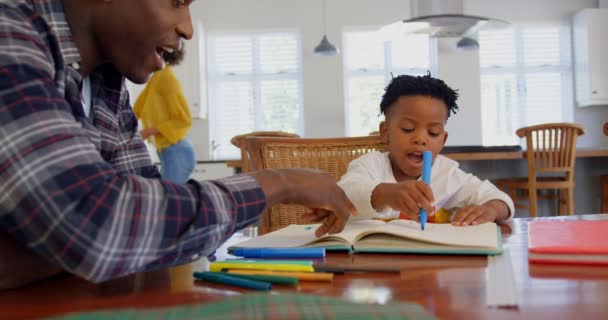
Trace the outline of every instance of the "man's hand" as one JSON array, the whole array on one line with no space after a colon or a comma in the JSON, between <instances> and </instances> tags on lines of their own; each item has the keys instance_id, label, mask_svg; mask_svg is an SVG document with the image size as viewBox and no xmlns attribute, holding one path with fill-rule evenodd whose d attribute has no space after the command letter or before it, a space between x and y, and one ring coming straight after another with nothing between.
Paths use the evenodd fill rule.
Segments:
<instances>
[{"instance_id":1,"label":"man's hand","mask_svg":"<svg viewBox=\"0 0 608 320\"><path fill-rule=\"evenodd\" d=\"M356 214L356 209L343 191L336 183L335 179L329 174L319 170L307 169L280 169L276 170L263 170L248 173L257 180L265 194L268 208L278 204L299 204L314 210L305 216L313 223L328 218L316 231L316 236L321 236L327 233L336 233L341 231L351 215Z\"/></svg>"},{"instance_id":2,"label":"man's hand","mask_svg":"<svg viewBox=\"0 0 608 320\"><path fill-rule=\"evenodd\" d=\"M158 134L159 132L160 131L156 128L147 128L140 131L140 136L145 140L149 138L150 136L154 136Z\"/></svg>"},{"instance_id":3,"label":"man's hand","mask_svg":"<svg viewBox=\"0 0 608 320\"><path fill-rule=\"evenodd\" d=\"M487 222L493 222L503 220L507 218L509 214L509 208L505 203L499 200L492 200L480 205L470 205L458 210L452 221L453 225L463 226L472 225L476 225Z\"/></svg>"},{"instance_id":4,"label":"man's hand","mask_svg":"<svg viewBox=\"0 0 608 320\"><path fill-rule=\"evenodd\" d=\"M419 221L419 216L420 208L424 208L429 216L434 216L435 210L432 204L434 197L430 186L422 181L411 180L395 183L380 183L372 192L371 202L373 208L380 210L389 207L394 210L399 211L407 215L409 219Z\"/></svg>"}]
</instances>

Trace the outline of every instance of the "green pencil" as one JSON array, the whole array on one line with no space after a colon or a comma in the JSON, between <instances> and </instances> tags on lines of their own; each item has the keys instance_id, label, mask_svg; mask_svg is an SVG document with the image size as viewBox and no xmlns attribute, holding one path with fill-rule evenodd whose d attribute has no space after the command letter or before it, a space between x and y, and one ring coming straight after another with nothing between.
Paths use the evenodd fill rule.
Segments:
<instances>
[{"instance_id":1,"label":"green pencil","mask_svg":"<svg viewBox=\"0 0 608 320\"><path fill-rule=\"evenodd\" d=\"M240 278L259 281L268 282L273 284L290 285L294 285L294 286L298 284L298 279L295 277L280 276L270 275L258 275L240 274L228 273L228 275Z\"/></svg>"}]
</instances>

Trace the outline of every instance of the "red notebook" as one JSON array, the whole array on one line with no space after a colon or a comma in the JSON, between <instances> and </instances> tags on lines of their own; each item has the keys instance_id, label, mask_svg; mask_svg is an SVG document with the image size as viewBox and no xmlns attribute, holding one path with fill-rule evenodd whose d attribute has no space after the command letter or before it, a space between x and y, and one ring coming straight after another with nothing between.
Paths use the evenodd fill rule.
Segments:
<instances>
[{"instance_id":1,"label":"red notebook","mask_svg":"<svg viewBox=\"0 0 608 320\"><path fill-rule=\"evenodd\" d=\"M528 229L528 248L529 262L534 263L565 264L604 264L608 265L608 221L593 221L589 220L585 221L580 220L562 221L539 220L530 222Z\"/></svg>"}]
</instances>

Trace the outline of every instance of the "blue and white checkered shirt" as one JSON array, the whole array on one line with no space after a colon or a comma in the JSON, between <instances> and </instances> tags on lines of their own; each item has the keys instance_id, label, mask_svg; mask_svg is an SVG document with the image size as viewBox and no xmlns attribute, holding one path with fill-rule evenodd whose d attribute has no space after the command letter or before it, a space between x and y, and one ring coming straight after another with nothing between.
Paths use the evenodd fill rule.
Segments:
<instances>
[{"instance_id":1,"label":"blue and white checkered shirt","mask_svg":"<svg viewBox=\"0 0 608 320\"><path fill-rule=\"evenodd\" d=\"M256 221L265 206L264 194L252 176L242 175L215 181L195 182L179 185L160 179L157 169L152 165L145 146L137 132L137 121L131 109L123 77L111 64L102 65L90 74L92 102L90 118L84 114L80 91L82 79L77 70L80 57L64 15L62 0L0 0L0 232L8 233L42 256L71 272L93 281L101 281L135 272L144 271L187 262L194 256L206 256L222 243L235 231Z\"/></svg>"}]
</instances>

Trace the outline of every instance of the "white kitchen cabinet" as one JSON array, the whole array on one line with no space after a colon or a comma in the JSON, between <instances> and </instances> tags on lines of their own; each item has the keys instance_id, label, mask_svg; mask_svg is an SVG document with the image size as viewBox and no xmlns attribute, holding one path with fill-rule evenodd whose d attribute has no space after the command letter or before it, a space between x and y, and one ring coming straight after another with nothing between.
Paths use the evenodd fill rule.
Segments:
<instances>
[{"instance_id":1,"label":"white kitchen cabinet","mask_svg":"<svg viewBox=\"0 0 608 320\"><path fill-rule=\"evenodd\" d=\"M598 105L608 105L608 9L589 8L579 12L574 16L573 23L574 69L575 73L576 99L577 106L582 107Z\"/></svg>"},{"instance_id":2,"label":"white kitchen cabinet","mask_svg":"<svg viewBox=\"0 0 608 320\"><path fill-rule=\"evenodd\" d=\"M227 166L226 162L212 161L202 162L197 163L190 178L200 181L203 180L212 180L234 175L234 169Z\"/></svg>"}]
</instances>

